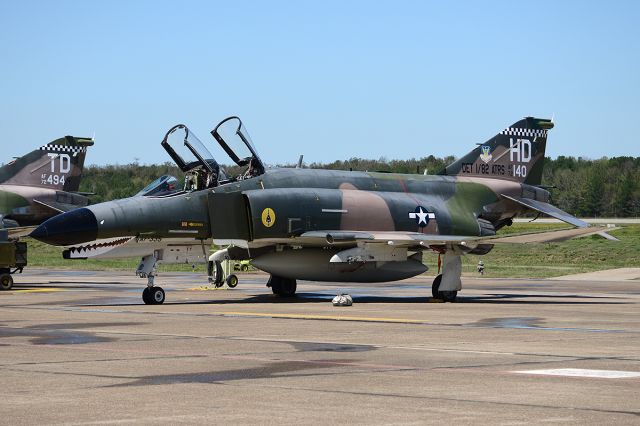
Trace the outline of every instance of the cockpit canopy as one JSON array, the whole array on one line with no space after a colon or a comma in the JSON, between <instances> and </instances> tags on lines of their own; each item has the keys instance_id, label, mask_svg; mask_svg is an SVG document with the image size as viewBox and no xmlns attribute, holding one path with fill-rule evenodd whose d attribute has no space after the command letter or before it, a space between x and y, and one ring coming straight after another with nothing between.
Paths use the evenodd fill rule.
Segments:
<instances>
[{"instance_id":1,"label":"cockpit canopy","mask_svg":"<svg viewBox=\"0 0 640 426\"><path fill-rule=\"evenodd\" d=\"M171 157L179 168L185 173L185 190L197 190L214 187L222 180L226 180L226 177L213 156L196 136L184 124L178 124L170 129L166 134L161 144Z\"/></svg>"},{"instance_id":2,"label":"cockpit canopy","mask_svg":"<svg viewBox=\"0 0 640 426\"><path fill-rule=\"evenodd\" d=\"M251 178L263 174L265 169L249 136L240 119L234 115L221 121L210 133L237 166L247 167L239 176L228 178L213 156L200 140L184 124L179 124L171 128L164 137L161 144L177 165L185 174L185 191L191 191L214 187L224 183Z\"/></svg>"},{"instance_id":3,"label":"cockpit canopy","mask_svg":"<svg viewBox=\"0 0 640 426\"><path fill-rule=\"evenodd\" d=\"M248 166L247 170L238 178L242 179L257 176L264 173L265 167L256 150L247 131L239 117L235 116L231 116L221 121L211 132L211 134L233 161L239 166Z\"/></svg>"},{"instance_id":4,"label":"cockpit canopy","mask_svg":"<svg viewBox=\"0 0 640 426\"><path fill-rule=\"evenodd\" d=\"M187 172L197 168L203 168L212 173L219 171L219 167L212 154L206 148L194 133L192 133L184 124L178 124L170 129L166 134L161 144L165 148L176 164L183 172Z\"/></svg>"}]
</instances>

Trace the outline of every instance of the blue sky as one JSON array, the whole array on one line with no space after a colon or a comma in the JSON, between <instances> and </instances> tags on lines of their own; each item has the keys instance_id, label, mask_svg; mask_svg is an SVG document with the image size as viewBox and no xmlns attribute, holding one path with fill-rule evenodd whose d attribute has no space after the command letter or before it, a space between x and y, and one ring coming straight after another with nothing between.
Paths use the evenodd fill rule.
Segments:
<instances>
[{"instance_id":1,"label":"blue sky","mask_svg":"<svg viewBox=\"0 0 640 426\"><path fill-rule=\"evenodd\" d=\"M241 116L264 160L269 164L295 162L301 153L309 163L354 157L400 159L427 156L461 155L524 116L555 117L556 127L550 134L547 156L570 155L595 158L625 155L640 156L640 144L635 133L640 110L640 1L435 2L394 2L347 1L297 2L23 1L0 0L0 89L1 163L65 134L96 137L96 144L86 159L91 164L161 163L170 160L159 144L166 130L178 122L186 123L205 143L214 143L208 133L218 121L229 115Z\"/></svg>"}]
</instances>

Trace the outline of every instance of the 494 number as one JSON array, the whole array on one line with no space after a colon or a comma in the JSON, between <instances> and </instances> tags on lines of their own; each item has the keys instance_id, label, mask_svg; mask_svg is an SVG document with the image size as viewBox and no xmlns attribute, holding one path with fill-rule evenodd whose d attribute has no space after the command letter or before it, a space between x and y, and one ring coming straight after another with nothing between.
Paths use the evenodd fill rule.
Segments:
<instances>
[{"instance_id":1,"label":"494 number","mask_svg":"<svg viewBox=\"0 0 640 426\"><path fill-rule=\"evenodd\" d=\"M65 183L65 175L49 174L43 174L41 177L41 184L58 185L64 185Z\"/></svg>"}]
</instances>

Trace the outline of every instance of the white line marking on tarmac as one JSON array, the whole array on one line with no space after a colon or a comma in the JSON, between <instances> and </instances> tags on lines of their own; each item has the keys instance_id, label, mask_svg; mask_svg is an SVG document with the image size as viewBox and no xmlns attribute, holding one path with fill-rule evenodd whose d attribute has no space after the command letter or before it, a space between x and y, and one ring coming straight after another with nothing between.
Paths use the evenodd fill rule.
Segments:
<instances>
[{"instance_id":1,"label":"white line marking on tarmac","mask_svg":"<svg viewBox=\"0 0 640 426\"><path fill-rule=\"evenodd\" d=\"M546 375L553 376L576 377L605 378L609 379L630 378L635 378L640 377L640 372L625 371L607 370L575 369L577 368L563 368L561 369L550 369L534 370L514 371L513 373L523 374Z\"/></svg>"}]
</instances>

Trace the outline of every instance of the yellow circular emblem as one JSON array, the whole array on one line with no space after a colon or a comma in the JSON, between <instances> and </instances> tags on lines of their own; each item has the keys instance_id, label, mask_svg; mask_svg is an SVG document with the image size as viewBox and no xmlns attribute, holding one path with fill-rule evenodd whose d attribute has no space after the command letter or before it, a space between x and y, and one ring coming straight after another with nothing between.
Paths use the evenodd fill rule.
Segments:
<instances>
[{"instance_id":1,"label":"yellow circular emblem","mask_svg":"<svg viewBox=\"0 0 640 426\"><path fill-rule=\"evenodd\" d=\"M262 222L265 227L270 227L274 225L276 220L276 216L274 210L270 208L265 208L262 212Z\"/></svg>"}]
</instances>

